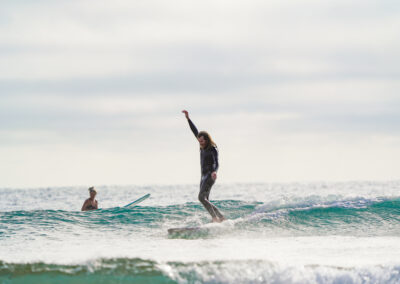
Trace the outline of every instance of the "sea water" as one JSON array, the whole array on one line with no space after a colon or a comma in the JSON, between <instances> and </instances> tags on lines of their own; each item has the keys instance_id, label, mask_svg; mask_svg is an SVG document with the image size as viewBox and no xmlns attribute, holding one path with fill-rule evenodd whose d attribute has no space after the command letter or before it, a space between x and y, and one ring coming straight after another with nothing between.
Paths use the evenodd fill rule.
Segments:
<instances>
[{"instance_id":1,"label":"sea water","mask_svg":"<svg viewBox=\"0 0 400 284\"><path fill-rule=\"evenodd\" d=\"M197 199L198 185L130 186L97 186L100 211L80 212L83 201L88 197L87 187L64 187L13 189L0 188L0 283L400 283L400 181L386 182L304 183L276 184L216 184L211 191L211 200L229 219L221 224L210 224L210 217ZM200 230L176 235L168 235L168 228L201 226ZM122 206L149 192L151 197L136 207L126 209Z\"/></svg>"}]
</instances>

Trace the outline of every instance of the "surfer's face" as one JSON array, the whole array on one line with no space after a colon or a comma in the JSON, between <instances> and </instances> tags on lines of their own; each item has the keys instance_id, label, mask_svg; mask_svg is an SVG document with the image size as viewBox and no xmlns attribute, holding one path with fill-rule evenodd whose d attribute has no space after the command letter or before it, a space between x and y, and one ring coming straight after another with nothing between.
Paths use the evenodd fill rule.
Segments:
<instances>
[{"instance_id":1,"label":"surfer's face","mask_svg":"<svg viewBox=\"0 0 400 284\"><path fill-rule=\"evenodd\" d=\"M198 139L200 146L202 149L206 148L207 144L207 142L204 138L203 136L200 136Z\"/></svg>"},{"instance_id":2,"label":"surfer's face","mask_svg":"<svg viewBox=\"0 0 400 284\"><path fill-rule=\"evenodd\" d=\"M96 196L96 192L94 191L90 191L90 197L93 198Z\"/></svg>"}]
</instances>

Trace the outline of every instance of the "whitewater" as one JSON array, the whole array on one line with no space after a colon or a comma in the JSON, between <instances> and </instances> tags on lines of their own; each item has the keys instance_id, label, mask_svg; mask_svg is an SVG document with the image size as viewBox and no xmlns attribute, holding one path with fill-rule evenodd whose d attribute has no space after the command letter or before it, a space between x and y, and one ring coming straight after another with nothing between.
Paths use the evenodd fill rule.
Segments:
<instances>
[{"instance_id":1,"label":"whitewater","mask_svg":"<svg viewBox=\"0 0 400 284\"><path fill-rule=\"evenodd\" d=\"M0 283L400 283L400 181L377 182L355 181L336 183L319 182L299 183L216 184L212 189L210 198L229 220L220 224L210 224L210 216L197 200L199 185L96 186L100 210L85 212L80 211L83 202L88 196L87 186L41 188L0 188ZM201 230L168 236L168 228L201 226ZM134 208L123 208L123 206L147 193L151 194L150 198Z\"/></svg>"}]
</instances>

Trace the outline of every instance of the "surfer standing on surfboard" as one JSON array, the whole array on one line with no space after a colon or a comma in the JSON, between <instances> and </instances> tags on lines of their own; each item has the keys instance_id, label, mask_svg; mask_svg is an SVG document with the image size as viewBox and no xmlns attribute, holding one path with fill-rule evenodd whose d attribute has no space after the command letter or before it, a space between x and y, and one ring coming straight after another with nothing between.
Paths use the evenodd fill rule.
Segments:
<instances>
[{"instance_id":1,"label":"surfer standing on surfboard","mask_svg":"<svg viewBox=\"0 0 400 284\"><path fill-rule=\"evenodd\" d=\"M201 174L200 191L198 197L199 200L210 214L212 217L212 222L221 222L225 220L224 216L220 213L216 206L209 201L209 197L211 189L217 177L217 171L219 166L218 161L218 151L217 147L215 143L207 132L205 131L198 132L197 128L190 119L188 111L184 110L182 112L184 113L187 120L192 131L199 143L200 147L201 170Z\"/></svg>"},{"instance_id":2,"label":"surfer standing on surfboard","mask_svg":"<svg viewBox=\"0 0 400 284\"><path fill-rule=\"evenodd\" d=\"M98 209L98 203L96 199L95 201L95 197L97 193L97 192L94 187L91 187L87 190L89 190L90 197L87 199L85 201L82 207L81 211L85 211Z\"/></svg>"}]
</instances>

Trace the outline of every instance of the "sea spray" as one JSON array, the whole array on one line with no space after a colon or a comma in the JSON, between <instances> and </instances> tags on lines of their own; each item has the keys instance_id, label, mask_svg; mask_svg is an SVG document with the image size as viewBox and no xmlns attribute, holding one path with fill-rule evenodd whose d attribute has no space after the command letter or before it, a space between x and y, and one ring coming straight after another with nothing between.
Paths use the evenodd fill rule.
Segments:
<instances>
[{"instance_id":1,"label":"sea spray","mask_svg":"<svg viewBox=\"0 0 400 284\"><path fill-rule=\"evenodd\" d=\"M198 189L196 185L129 187L99 187L98 198L101 210L81 212L80 207L87 194L87 188L0 189L0 283L223 283L400 283L400 182L352 182L350 183L238 184L216 185L211 194L211 199L229 219L221 224L210 224L210 217L196 198ZM200 231L183 235L171 236L166 232L169 228L199 226ZM151 193L151 198L136 207L123 209L123 205L147 193Z\"/></svg>"}]
</instances>

